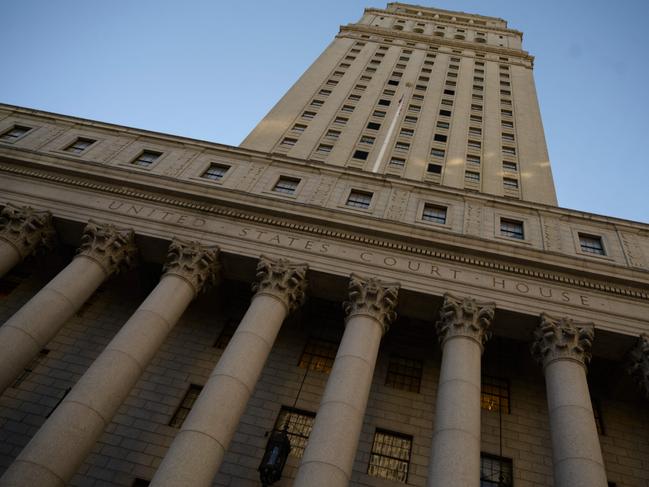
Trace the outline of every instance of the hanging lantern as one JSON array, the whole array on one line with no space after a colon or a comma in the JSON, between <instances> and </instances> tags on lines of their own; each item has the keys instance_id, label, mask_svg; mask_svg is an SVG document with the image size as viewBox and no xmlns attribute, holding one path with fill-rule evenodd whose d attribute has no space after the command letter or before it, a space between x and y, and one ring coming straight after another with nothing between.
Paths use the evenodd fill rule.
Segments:
<instances>
[{"instance_id":1,"label":"hanging lantern","mask_svg":"<svg viewBox=\"0 0 649 487\"><path fill-rule=\"evenodd\" d=\"M274 431L271 435L267 443L265 453L258 469L260 473L260 479L264 487L269 486L281 479L281 475L288 456L291 450L291 446L286 429L279 431Z\"/></svg>"}]
</instances>

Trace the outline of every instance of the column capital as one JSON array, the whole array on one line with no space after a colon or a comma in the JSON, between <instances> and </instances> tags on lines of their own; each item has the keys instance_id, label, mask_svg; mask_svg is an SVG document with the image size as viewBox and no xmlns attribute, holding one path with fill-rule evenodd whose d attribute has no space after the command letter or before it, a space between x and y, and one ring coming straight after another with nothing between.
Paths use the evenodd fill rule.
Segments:
<instances>
[{"instance_id":1,"label":"column capital","mask_svg":"<svg viewBox=\"0 0 649 487\"><path fill-rule=\"evenodd\" d=\"M257 281L252 286L253 291L258 294L269 294L277 298L284 303L289 313L298 307L304 302L307 283L306 276L308 265L303 263L298 264L282 258L275 259L261 255L256 270Z\"/></svg>"},{"instance_id":2,"label":"column capital","mask_svg":"<svg viewBox=\"0 0 649 487\"><path fill-rule=\"evenodd\" d=\"M395 311L400 284L396 283L386 283L376 278L365 278L351 273L348 287L349 291L349 298L343 305L347 316L347 320L356 315L362 315L369 316L377 320L381 325L383 329L383 333L387 332L391 323L396 317Z\"/></svg>"},{"instance_id":3,"label":"column capital","mask_svg":"<svg viewBox=\"0 0 649 487\"><path fill-rule=\"evenodd\" d=\"M11 204L7 204L0 213L0 239L5 240L16 249L23 259L35 251L40 248L50 249L54 242L55 232L53 226L51 213L48 211L39 211L27 206L20 207Z\"/></svg>"},{"instance_id":4,"label":"column capital","mask_svg":"<svg viewBox=\"0 0 649 487\"><path fill-rule=\"evenodd\" d=\"M495 312L495 303L479 302L471 297L457 297L447 293L444 296L444 302L440 310L440 318L436 324L436 328L439 340L442 346L448 339L460 336L475 340L482 348L490 336L490 328Z\"/></svg>"},{"instance_id":5,"label":"column capital","mask_svg":"<svg viewBox=\"0 0 649 487\"><path fill-rule=\"evenodd\" d=\"M134 240L134 231L131 229L120 229L112 224L108 224L98 223L90 220L84 229L82 236L80 247L77 251L77 256L82 256L94 260L97 264L103 268L107 276L121 271L128 268L133 265L137 252Z\"/></svg>"},{"instance_id":6,"label":"column capital","mask_svg":"<svg viewBox=\"0 0 649 487\"><path fill-rule=\"evenodd\" d=\"M194 290L195 295L206 290L217 282L220 273L219 250L218 246L207 246L195 241L190 241L174 238L168 248L166 261L163 270L163 275L174 275L186 281Z\"/></svg>"},{"instance_id":7,"label":"column capital","mask_svg":"<svg viewBox=\"0 0 649 487\"><path fill-rule=\"evenodd\" d=\"M627 371L637 383L638 387L645 395L649 400L649 334L644 333L639 336L636 344L632 350L628 353L628 360Z\"/></svg>"},{"instance_id":8,"label":"column capital","mask_svg":"<svg viewBox=\"0 0 649 487\"><path fill-rule=\"evenodd\" d=\"M552 317L543 312L540 317L540 323L534 331L534 341L531 348L531 352L536 361L543 367L555 360L574 360L586 367L591 357L592 342L594 338L594 327L593 323L577 322L567 317Z\"/></svg>"}]
</instances>

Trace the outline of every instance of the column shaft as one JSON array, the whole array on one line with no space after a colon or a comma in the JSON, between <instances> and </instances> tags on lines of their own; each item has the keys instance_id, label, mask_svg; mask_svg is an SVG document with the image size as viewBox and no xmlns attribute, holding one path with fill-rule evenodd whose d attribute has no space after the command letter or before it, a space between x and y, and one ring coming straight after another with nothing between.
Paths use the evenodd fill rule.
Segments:
<instances>
[{"instance_id":1,"label":"column shaft","mask_svg":"<svg viewBox=\"0 0 649 487\"><path fill-rule=\"evenodd\" d=\"M559 359L551 362L545 366L545 374L552 445L555 487L607 487L607 479L587 383L585 368L580 362L568 359Z\"/></svg>"},{"instance_id":2,"label":"column shaft","mask_svg":"<svg viewBox=\"0 0 649 487\"><path fill-rule=\"evenodd\" d=\"M345 487L349 483L361 431L380 343L384 328L382 324L375 318L364 315L354 315L349 319L331 371L309 440L293 487Z\"/></svg>"},{"instance_id":3,"label":"column shaft","mask_svg":"<svg viewBox=\"0 0 649 487\"><path fill-rule=\"evenodd\" d=\"M78 382L10 467L0 481L1 487L30 487L36 485L40 487L63 487L72 477L136 382L141 374L195 295L195 288L185 279L174 274L165 274L158 285L131 317Z\"/></svg>"},{"instance_id":4,"label":"column shaft","mask_svg":"<svg viewBox=\"0 0 649 487\"><path fill-rule=\"evenodd\" d=\"M8 272L16 265L22 261L22 257L19 251L12 245L4 239L0 239L0 278L4 276Z\"/></svg>"},{"instance_id":5,"label":"column shaft","mask_svg":"<svg viewBox=\"0 0 649 487\"><path fill-rule=\"evenodd\" d=\"M467 337L457 336L447 340L444 345L439 383L437 392L434 430L427 485L431 487L445 486L462 487L478 487L480 483L480 401L481 379L481 346L476 340Z\"/></svg>"},{"instance_id":6,"label":"column shaft","mask_svg":"<svg viewBox=\"0 0 649 487\"><path fill-rule=\"evenodd\" d=\"M0 328L0 394L7 388L37 354L59 331L66 322L94 292L107 277L106 271L94 260L79 255L40 291L7 321Z\"/></svg>"},{"instance_id":7,"label":"column shaft","mask_svg":"<svg viewBox=\"0 0 649 487\"><path fill-rule=\"evenodd\" d=\"M190 485L195 487L210 486L221 464L226 451L260 375L288 310L285 304L275 296L264 294L256 294L226 349L212 373L150 484L156 487L171 487Z\"/></svg>"}]
</instances>

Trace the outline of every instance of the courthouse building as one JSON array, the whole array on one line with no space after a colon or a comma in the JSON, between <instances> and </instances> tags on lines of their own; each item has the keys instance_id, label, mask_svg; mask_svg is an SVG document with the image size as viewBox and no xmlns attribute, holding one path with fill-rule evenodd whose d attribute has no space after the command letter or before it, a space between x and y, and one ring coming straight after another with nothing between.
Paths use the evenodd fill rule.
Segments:
<instances>
[{"instance_id":1,"label":"courthouse building","mask_svg":"<svg viewBox=\"0 0 649 487\"><path fill-rule=\"evenodd\" d=\"M522 34L502 19L391 2L385 9L367 8L359 21L342 27L334 40L238 148L230 146L0 104L0 334L0 487L125 486L261 486L306 487L387 486L470 487L649 487L649 225L558 207L533 78L533 57L522 48Z\"/></svg>"}]
</instances>

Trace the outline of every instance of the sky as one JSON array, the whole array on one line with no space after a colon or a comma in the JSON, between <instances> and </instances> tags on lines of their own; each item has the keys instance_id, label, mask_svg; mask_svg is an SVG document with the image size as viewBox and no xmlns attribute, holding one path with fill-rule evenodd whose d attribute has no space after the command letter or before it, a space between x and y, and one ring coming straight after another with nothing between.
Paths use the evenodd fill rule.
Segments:
<instances>
[{"instance_id":1,"label":"sky","mask_svg":"<svg viewBox=\"0 0 649 487\"><path fill-rule=\"evenodd\" d=\"M0 71L0 102L237 146L333 39L340 25L358 21L365 7L386 7L376 0L290 0L225 2L217 0L115 0L107 1L71 0L23 0L4 3L0 17L0 43L3 47ZM559 201L561 207L649 223L649 151L641 148L649 133L649 38L646 33L649 5L648 0L535 0L438 0L417 2L422 5L505 18L511 27L524 32L523 47L535 57L535 79Z\"/></svg>"}]
</instances>

